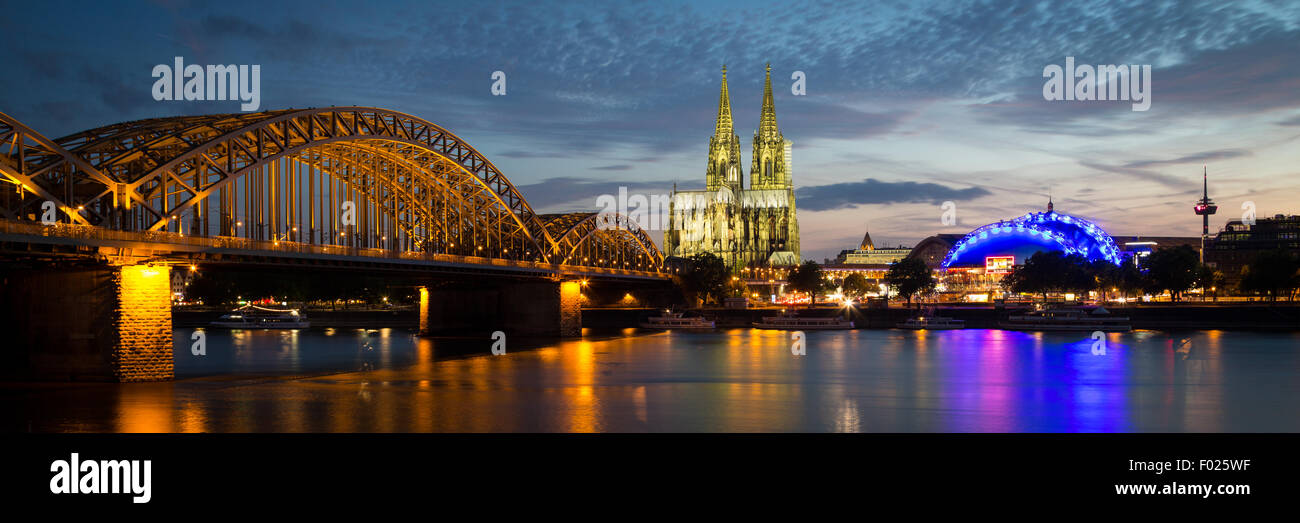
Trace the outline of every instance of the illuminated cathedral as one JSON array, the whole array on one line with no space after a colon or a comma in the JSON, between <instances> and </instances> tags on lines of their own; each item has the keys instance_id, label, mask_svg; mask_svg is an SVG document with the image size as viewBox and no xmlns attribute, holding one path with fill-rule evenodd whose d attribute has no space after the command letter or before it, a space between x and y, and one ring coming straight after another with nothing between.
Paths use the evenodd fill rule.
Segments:
<instances>
[{"instance_id":1,"label":"illuminated cathedral","mask_svg":"<svg viewBox=\"0 0 1300 523\"><path fill-rule=\"evenodd\" d=\"M774 107L770 63L767 69L759 126L753 137L749 188L744 188L739 138L734 132L725 65L722 69L721 91L715 130L709 144L705 190L679 191L675 187L670 203L670 219L664 242L668 256L686 257L705 252L720 256L732 269L750 266L795 265L800 262L798 226L792 182L791 152L792 142L783 137L778 126Z\"/></svg>"}]
</instances>

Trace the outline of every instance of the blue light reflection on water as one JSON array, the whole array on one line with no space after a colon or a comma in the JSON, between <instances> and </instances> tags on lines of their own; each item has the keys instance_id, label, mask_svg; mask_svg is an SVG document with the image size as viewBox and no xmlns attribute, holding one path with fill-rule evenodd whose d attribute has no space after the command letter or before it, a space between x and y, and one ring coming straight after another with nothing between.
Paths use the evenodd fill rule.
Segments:
<instances>
[{"instance_id":1,"label":"blue light reflection on water","mask_svg":"<svg viewBox=\"0 0 1300 523\"><path fill-rule=\"evenodd\" d=\"M1300 431L1300 334L1205 331L1175 333L1148 331L1105 335L1105 354L1094 354L1090 333L1029 333L994 330L933 331L866 330L807 332L807 355L791 355L789 332L740 329L708 333L623 331L543 343L530 349L512 338L507 355L490 356L491 339L419 339L408 330L315 329L298 331L206 331L207 356L190 355L191 329L175 330L178 381L167 383L106 385L22 396L16 423L32 423L33 430L162 431L395 431L926 432L1137 432Z\"/></svg>"}]
</instances>

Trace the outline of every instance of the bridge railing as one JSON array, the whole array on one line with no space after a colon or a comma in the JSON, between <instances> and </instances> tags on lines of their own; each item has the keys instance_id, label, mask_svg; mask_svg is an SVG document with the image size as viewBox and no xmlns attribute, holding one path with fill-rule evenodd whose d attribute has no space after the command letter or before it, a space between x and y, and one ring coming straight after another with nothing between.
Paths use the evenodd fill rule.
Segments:
<instances>
[{"instance_id":1,"label":"bridge railing","mask_svg":"<svg viewBox=\"0 0 1300 523\"><path fill-rule=\"evenodd\" d=\"M339 256L357 256L373 258L468 264L557 272L570 271L600 274L664 277L663 272L546 263L517 260L413 251L397 251L384 249L312 244L279 240L257 240L223 236L213 237L193 236L163 231L124 231L74 224L57 223L48 225L37 223L0 219L0 234L6 234L92 241L109 241L135 243L156 243L207 248Z\"/></svg>"}]
</instances>

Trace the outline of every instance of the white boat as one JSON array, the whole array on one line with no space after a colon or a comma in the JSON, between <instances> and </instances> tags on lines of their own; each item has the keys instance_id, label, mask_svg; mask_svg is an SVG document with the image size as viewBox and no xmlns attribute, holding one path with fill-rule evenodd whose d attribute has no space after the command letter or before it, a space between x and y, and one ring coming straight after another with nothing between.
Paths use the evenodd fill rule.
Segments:
<instances>
[{"instance_id":1,"label":"white boat","mask_svg":"<svg viewBox=\"0 0 1300 523\"><path fill-rule=\"evenodd\" d=\"M684 317L682 313L669 310L665 310L658 316L651 316L639 324L642 328L661 329L711 329L715 328L715 322L701 317Z\"/></svg>"},{"instance_id":2,"label":"white boat","mask_svg":"<svg viewBox=\"0 0 1300 523\"><path fill-rule=\"evenodd\" d=\"M964 320L960 320L947 317L928 315L924 315L911 318L903 322L896 324L896 327L901 329L926 330L952 330L965 328Z\"/></svg>"},{"instance_id":3,"label":"white boat","mask_svg":"<svg viewBox=\"0 0 1300 523\"><path fill-rule=\"evenodd\" d=\"M853 321L835 317L800 317L783 311L779 316L764 316L760 322L751 323L755 328L781 330L836 330L851 329L855 327Z\"/></svg>"},{"instance_id":4,"label":"white boat","mask_svg":"<svg viewBox=\"0 0 1300 523\"><path fill-rule=\"evenodd\" d=\"M1090 310L1079 308L1068 308L1048 309L1010 316L1007 321L999 322L999 328L1010 330L1039 331L1082 331L1127 332L1132 330L1129 318L1125 316L1113 316L1103 306Z\"/></svg>"},{"instance_id":5,"label":"white boat","mask_svg":"<svg viewBox=\"0 0 1300 523\"><path fill-rule=\"evenodd\" d=\"M241 329L303 329L311 327L308 318L295 309L274 309L256 306L250 303L222 316L217 320L210 322L210 326Z\"/></svg>"}]
</instances>

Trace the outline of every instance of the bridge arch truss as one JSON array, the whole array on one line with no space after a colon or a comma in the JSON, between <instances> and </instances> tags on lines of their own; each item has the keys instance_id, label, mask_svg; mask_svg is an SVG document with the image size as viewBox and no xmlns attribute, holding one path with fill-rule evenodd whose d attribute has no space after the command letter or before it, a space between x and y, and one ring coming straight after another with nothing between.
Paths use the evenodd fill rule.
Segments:
<instances>
[{"instance_id":1,"label":"bridge arch truss","mask_svg":"<svg viewBox=\"0 0 1300 523\"><path fill-rule=\"evenodd\" d=\"M468 143L435 124L403 113L368 107L333 107L309 109L148 119L105 126L52 140L0 112L0 178L7 183L0 198L0 213L5 219L40 221L54 204L58 222L129 231L163 231L183 235L242 238L450 254L590 266L658 271L663 258L647 234L619 215L597 218L597 214L538 215L501 171Z\"/></svg>"}]
</instances>

